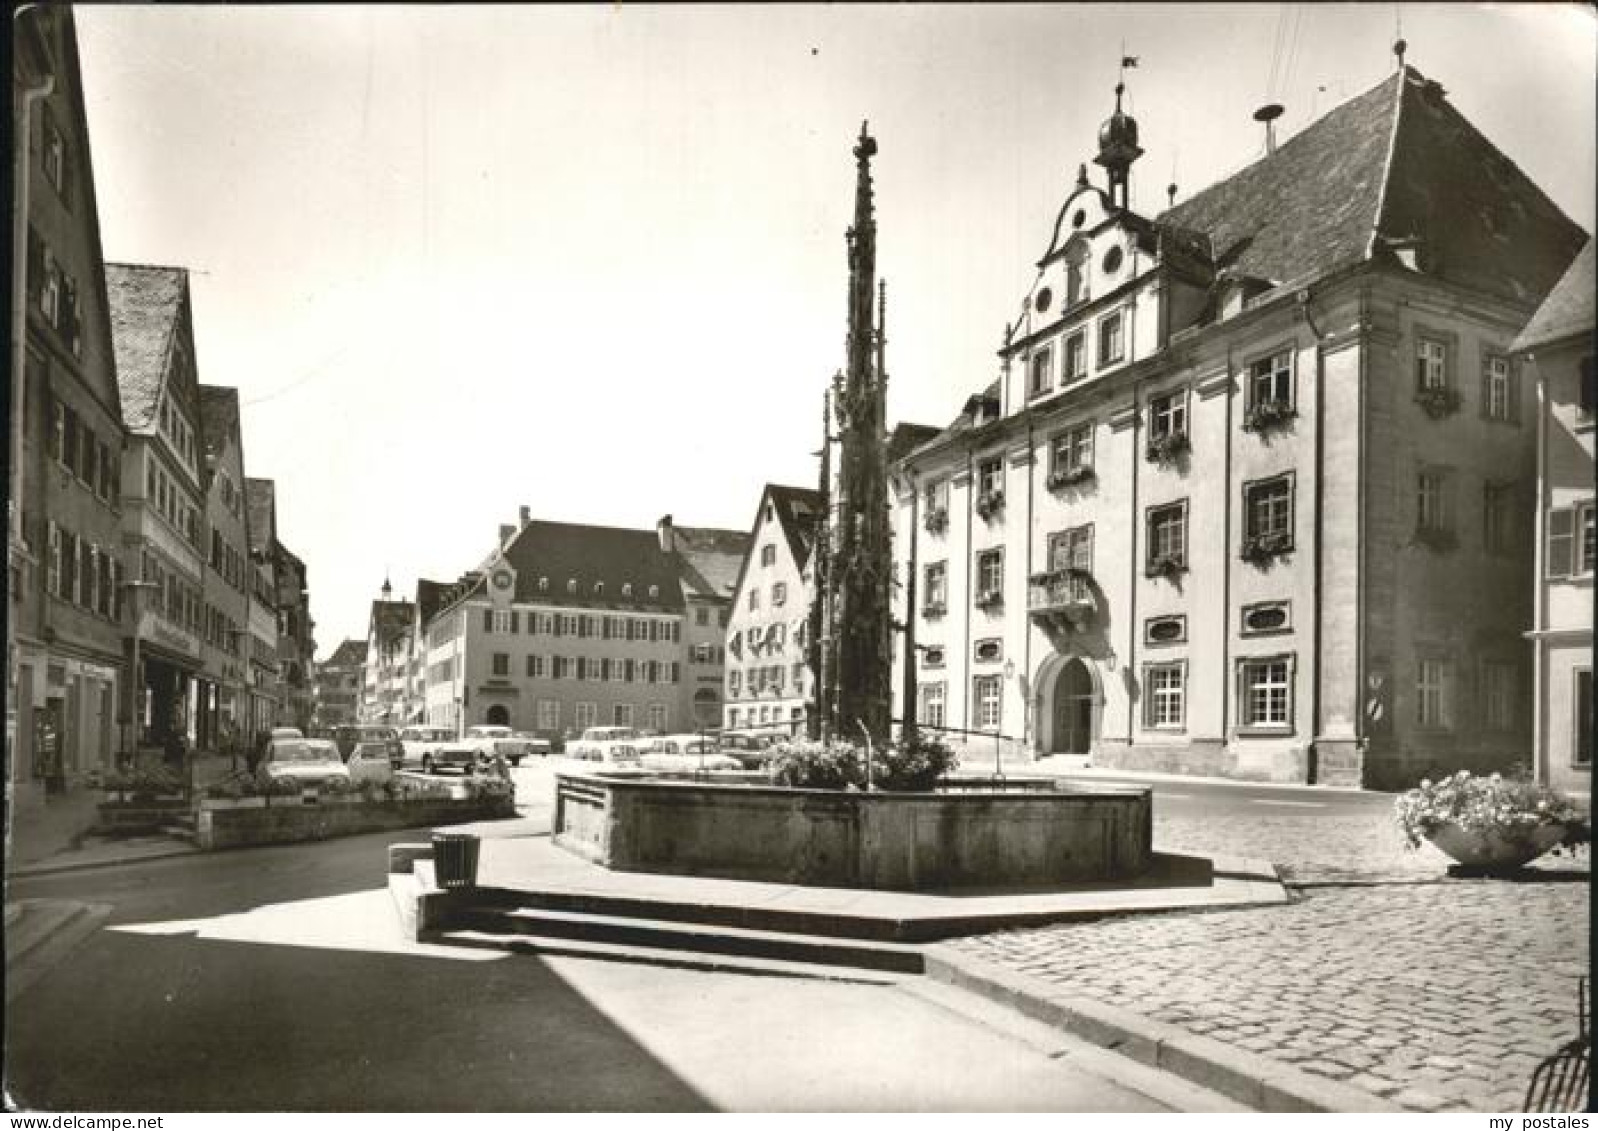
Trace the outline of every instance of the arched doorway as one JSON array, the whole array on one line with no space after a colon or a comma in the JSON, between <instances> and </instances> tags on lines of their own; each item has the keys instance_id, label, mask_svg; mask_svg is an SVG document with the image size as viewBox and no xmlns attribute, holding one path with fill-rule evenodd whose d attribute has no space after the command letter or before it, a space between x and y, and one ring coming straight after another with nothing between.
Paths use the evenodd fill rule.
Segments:
<instances>
[{"instance_id":1,"label":"arched doorway","mask_svg":"<svg viewBox=\"0 0 1598 1131\"><path fill-rule=\"evenodd\" d=\"M1055 675L1047 704L1047 724L1049 728L1046 748L1048 752L1081 755L1090 754L1096 734L1100 696L1096 680L1088 664L1078 657L1071 657L1062 664Z\"/></svg>"},{"instance_id":2,"label":"arched doorway","mask_svg":"<svg viewBox=\"0 0 1598 1131\"><path fill-rule=\"evenodd\" d=\"M509 711L504 705L496 704L488 708L486 714L486 724L492 725L509 726Z\"/></svg>"}]
</instances>

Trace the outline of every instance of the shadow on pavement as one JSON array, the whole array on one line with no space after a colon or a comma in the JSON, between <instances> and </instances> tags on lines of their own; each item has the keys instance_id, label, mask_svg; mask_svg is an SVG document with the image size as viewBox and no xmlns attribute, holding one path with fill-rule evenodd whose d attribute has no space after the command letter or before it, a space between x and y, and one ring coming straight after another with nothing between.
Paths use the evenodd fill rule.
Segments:
<instances>
[{"instance_id":1,"label":"shadow on pavement","mask_svg":"<svg viewBox=\"0 0 1598 1131\"><path fill-rule=\"evenodd\" d=\"M437 958L102 932L18 999L6 1021L6 1087L17 1102L37 1110L125 1111L426 1111L709 1110L707 1101L540 960L461 962Z\"/></svg>"}]
</instances>

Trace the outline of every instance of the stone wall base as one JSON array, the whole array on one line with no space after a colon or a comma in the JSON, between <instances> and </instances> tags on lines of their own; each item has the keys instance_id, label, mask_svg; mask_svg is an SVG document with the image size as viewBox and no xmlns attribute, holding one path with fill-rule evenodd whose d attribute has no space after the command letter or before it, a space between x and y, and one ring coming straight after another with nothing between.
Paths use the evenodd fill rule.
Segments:
<instances>
[{"instance_id":1,"label":"stone wall base","mask_svg":"<svg viewBox=\"0 0 1598 1131\"><path fill-rule=\"evenodd\" d=\"M1220 739L1196 739L1183 743L1129 743L1107 739L1096 745L1092 757L1093 767L1138 772L1233 778L1238 780L1286 784L1308 784L1310 757L1305 745L1228 743Z\"/></svg>"}]
</instances>

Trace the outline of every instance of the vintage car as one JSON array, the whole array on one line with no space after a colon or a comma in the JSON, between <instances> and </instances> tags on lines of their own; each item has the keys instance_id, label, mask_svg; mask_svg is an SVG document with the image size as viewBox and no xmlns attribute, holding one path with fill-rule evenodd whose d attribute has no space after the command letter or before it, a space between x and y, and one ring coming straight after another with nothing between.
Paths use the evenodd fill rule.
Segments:
<instances>
[{"instance_id":1,"label":"vintage car","mask_svg":"<svg viewBox=\"0 0 1598 1131\"><path fill-rule=\"evenodd\" d=\"M584 761L611 762L616 760L609 757L610 747L619 744L627 747L627 756L635 762L637 757L637 747L641 741L641 737L635 728L623 726L588 727L578 740L567 744L565 753L567 757Z\"/></svg>"},{"instance_id":2,"label":"vintage car","mask_svg":"<svg viewBox=\"0 0 1598 1131\"><path fill-rule=\"evenodd\" d=\"M724 733L717 739L720 752L735 759L746 769L764 769L770 764L777 739L772 735L760 733Z\"/></svg>"},{"instance_id":3,"label":"vintage car","mask_svg":"<svg viewBox=\"0 0 1598 1131\"><path fill-rule=\"evenodd\" d=\"M641 746L640 763L644 769L678 772L741 770L743 764L735 758L719 752L715 738L691 734L663 736L645 740Z\"/></svg>"},{"instance_id":4,"label":"vintage car","mask_svg":"<svg viewBox=\"0 0 1598 1131\"><path fill-rule=\"evenodd\" d=\"M425 773L431 773L438 769L453 768L469 773L476 767L478 760L478 749L469 741L457 738L451 728L417 726L405 728L401 733L402 757L401 768L419 768Z\"/></svg>"},{"instance_id":5,"label":"vintage car","mask_svg":"<svg viewBox=\"0 0 1598 1131\"><path fill-rule=\"evenodd\" d=\"M338 779L347 785L350 781L350 774L333 743L329 741L294 737L272 738L259 769L275 781L288 780L307 787L319 786Z\"/></svg>"},{"instance_id":6,"label":"vintage car","mask_svg":"<svg viewBox=\"0 0 1598 1131\"><path fill-rule=\"evenodd\" d=\"M367 740L356 745L345 764L351 780L355 784L371 781L382 785L393 781L395 770L387 742L382 740Z\"/></svg>"},{"instance_id":7,"label":"vintage car","mask_svg":"<svg viewBox=\"0 0 1598 1131\"><path fill-rule=\"evenodd\" d=\"M341 758L347 760L357 745L367 741L381 741L386 743L392 765L398 769L403 753L399 732L392 726L381 724L344 724L334 728L333 738Z\"/></svg>"},{"instance_id":8,"label":"vintage car","mask_svg":"<svg viewBox=\"0 0 1598 1131\"><path fill-rule=\"evenodd\" d=\"M515 734L507 726L486 724L468 727L462 740L477 748L480 764L491 765L496 756L502 757L512 766L518 766L524 757L532 753L527 740Z\"/></svg>"}]
</instances>

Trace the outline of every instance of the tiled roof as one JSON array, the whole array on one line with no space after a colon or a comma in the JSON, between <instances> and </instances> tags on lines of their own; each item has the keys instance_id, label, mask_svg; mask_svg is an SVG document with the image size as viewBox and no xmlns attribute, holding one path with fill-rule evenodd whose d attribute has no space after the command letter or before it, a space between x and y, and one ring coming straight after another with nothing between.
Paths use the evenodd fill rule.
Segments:
<instances>
[{"instance_id":1,"label":"tiled roof","mask_svg":"<svg viewBox=\"0 0 1598 1131\"><path fill-rule=\"evenodd\" d=\"M275 481L268 479L246 477L244 485L247 515L250 533L250 547L252 551L269 552L275 539Z\"/></svg>"},{"instance_id":2,"label":"tiled roof","mask_svg":"<svg viewBox=\"0 0 1598 1131\"><path fill-rule=\"evenodd\" d=\"M1595 276L1594 243L1589 240L1564 275L1551 291L1513 344L1514 351L1529 351L1559 340L1581 334L1592 335L1595 325Z\"/></svg>"},{"instance_id":3,"label":"tiled roof","mask_svg":"<svg viewBox=\"0 0 1598 1131\"><path fill-rule=\"evenodd\" d=\"M938 427L908 423L901 423L890 434L888 445L887 458L890 465L909 453L936 438L941 431Z\"/></svg>"},{"instance_id":4,"label":"tiled roof","mask_svg":"<svg viewBox=\"0 0 1598 1131\"><path fill-rule=\"evenodd\" d=\"M772 484L767 484L765 494L774 506L777 517L789 545L794 562L801 571L807 566L822 516L824 498L819 490ZM761 519L757 514L756 526Z\"/></svg>"},{"instance_id":5,"label":"tiled roof","mask_svg":"<svg viewBox=\"0 0 1598 1131\"><path fill-rule=\"evenodd\" d=\"M170 344L187 288L187 273L183 268L107 263L105 268L115 359L125 425L134 432L153 431L170 352Z\"/></svg>"},{"instance_id":6,"label":"tiled roof","mask_svg":"<svg viewBox=\"0 0 1598 1131\"><path fill-rule=\"evenodd\" d=\"M420 621L425 625L443 604L447 592L450 588L449 584L418 578L415 603L418 610Z\"/></svg>"},{"instance_id":7,"label":"tiled roof","mask_svg":"<svg viewBox=\"0 0 1598 1131\"><path fill-rule=\"evenodd\" d=\"M372 602L370 617L371 632L381 644L389 644L410 633L415 616L415 607L410 601L390 601L376 600Z\"/></svg>"},{"instance_id":8,"label":"tiled roof","mask_svg":"<svg viewBox=\"0 0 1598 1131\"><path fill-rule=\"evenodd\" d=\"M201 441L206 455L216 455L220 452L228 436L239 427L240 418L238 392L236 388L204 385L198 385L201 414Z\"/></svg>"},{"instance_id":9,"label":"tiled roof","mask_svg":"<svg viewBox=\"0 0 1598 1131\"><path fill-rule=\"evenodd\" d=\"M535 520L527 522L513 540L506 556L517 573L515 601L580 606L604 605L657 607L663 611L681 611L683 600L675 557L662 551L656 531L616 528ZM631 585L631 597L623 595L623 586ZM540 578L547 578L547 588L539 589ZM568 590L569 581L576 581L575 592Z\"/></svg>"},{"instance_id":10,"label":"tiled roof","mask_svg":"<svg viewBox=\"0 0 1598 1131\"><path fill-rule=\"evenodd\" d=\"M1161 214L1154 223L1162 242L1161 264L1189 276L1207 271L1281 285L1308 283L1340 268L1367 261L1404 262L1409 247L1420 274L1526 304L1548 293L1587 237L1534 183L1448 103L1442 87L1407 66L1369 90L1332 109L1268 155ZM970 430L978 398L972 397L943 435ZM1127 216L1128 225L1141 230L1142 220Z\"/></svg>"},{"instance_id":11,"label":"tiled roof","mask_svg":"<svg viewBox=\"0 0 1598 1131\"><path fill-rule=\"evenodd\" d=\"M357 667L365 663L368 646L366 640L346 639L340 643L331 656L319 666L324 669L332 667Z\"/></svg>"},{"instance_id":12,"label":"tiled roof","mask_svg":"<svg viewBox=\"0 0 1598 1131\"><path fill-rule=\"evenodd\" d=\"M749 533L742 531L676 526L674 530L674 544L680 567L680 577L685 597L693 597L730 600L744 558L750 543Z\"/></svg>"}]
</instances>

